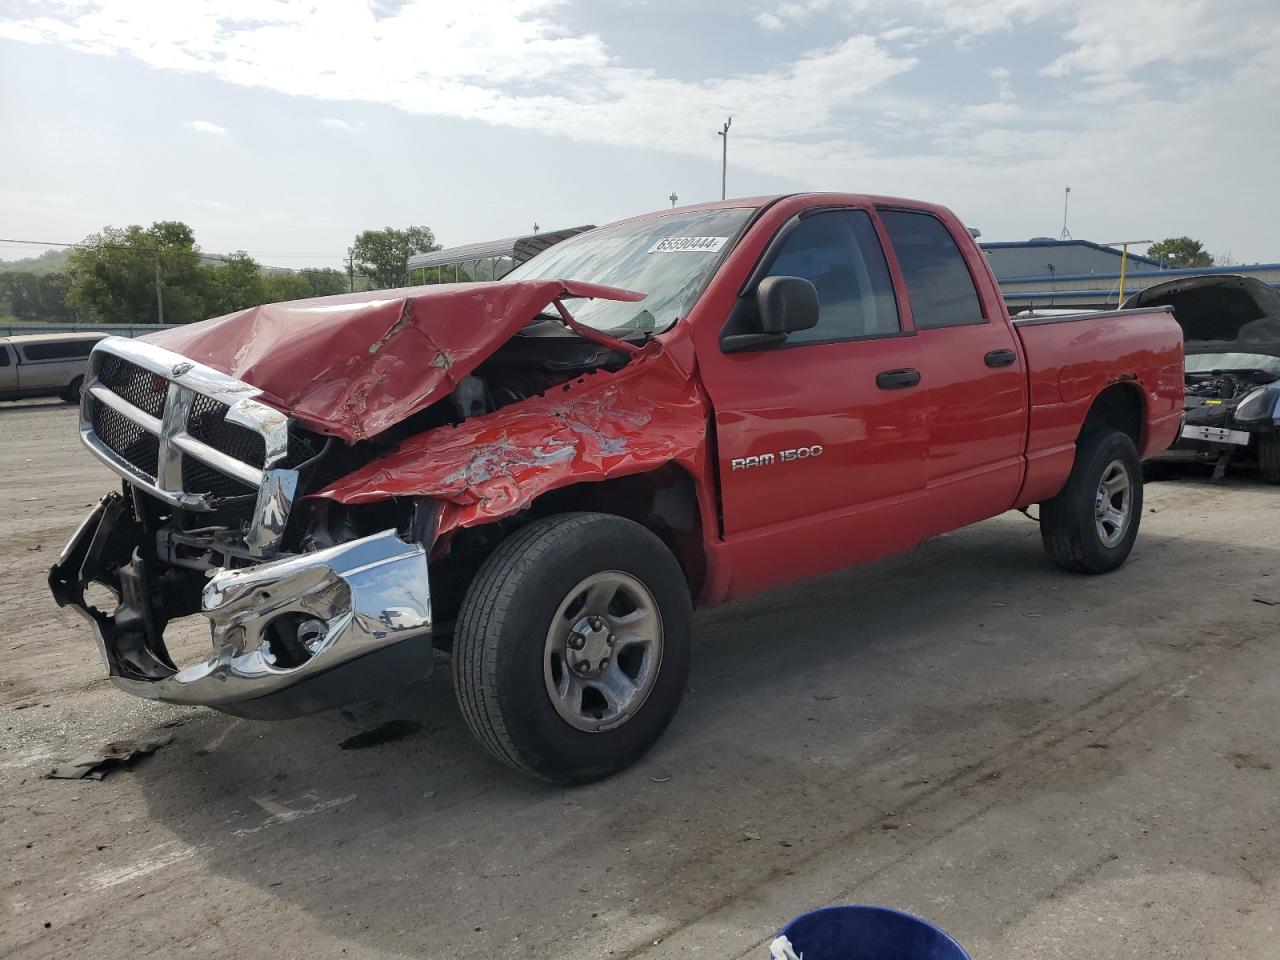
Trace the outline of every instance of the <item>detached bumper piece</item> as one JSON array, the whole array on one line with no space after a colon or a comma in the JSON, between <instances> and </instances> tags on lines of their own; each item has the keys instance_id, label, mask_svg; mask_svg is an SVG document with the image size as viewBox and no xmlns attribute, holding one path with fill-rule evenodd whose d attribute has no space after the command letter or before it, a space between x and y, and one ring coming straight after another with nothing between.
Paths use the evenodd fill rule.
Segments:
<instances>
[{"instance_id":1,"label":"detached bumper piece","mask_svg":"<svg viewBox=\"0 0 1280 960\"><path fill-rule=\"evenodd\" d=\"M123 498L112 493L85 519L50 572L50 587L59 605L73 607L91 622L112 683L133 695L172 703L209 706L234 715L264 719L298 716L349 703L428 675L432 668L431 611L426 554L423 544L404 541L394 529L320 551L288 557L242 569L218 571L210 580L144 562L136 545L147 541ZM163 631L169 621L198 612L210 620L213 650L207 660L178 670L163 643ZM118 601L113 612L104 612L85 599L86 588L95 583L108 588Z\"/></svg>"}]
</instances>

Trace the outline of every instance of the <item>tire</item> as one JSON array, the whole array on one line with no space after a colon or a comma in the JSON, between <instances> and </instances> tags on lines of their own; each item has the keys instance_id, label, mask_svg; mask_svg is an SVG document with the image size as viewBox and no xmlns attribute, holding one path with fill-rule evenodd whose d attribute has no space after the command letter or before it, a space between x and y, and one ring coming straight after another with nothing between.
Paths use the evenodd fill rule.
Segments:
<instances>
[{"instance_id":1,"label":"tire","mask_svg":"<svg viewBox=\"0 0 1280 960\"><path fill-rule=\"evenodd\" d=\"M607 777L631 765L653 745L670 723L683 695L689 668L692 607L687 583L675 557L651 531L629 520L605 514L571 512L539 520L513 534L485 561L466 593L455 627L452 665L455 691L462 714L473 734L497 759L529 775L564 784L582 784ZM626 670L632 685L618 684L618 672ZM624 646L624 637L649 639Z\"/></svg>"},{"instance_id":2,"label":"tire","mask_svg":"<svg viewBox=\"0 0 1280 960\"><path fill-rule=\"evenodd\" d=\"M1270 435L1263 435L1258 437L1257 444L1257 453L1261 477L1266 482L1272 484L1280 484L1280 436Z\"/></svg>"},{"instance_id":3,"label":"tire","mask_svg":"<svg viewBox=\"0 0 1280 960\"><path fill-rule=\"evenodd\" d=\"M81 396L84 379L82 375L73 380L61 397L66 403L78 405L81 401Z\"/></svg>"},{"instance_id":4,"label":"tire","mask_svg":"<svg viewBox=\"0 0 1280 960\"><path fill-rule=\"evenodd\" d=\"M1142 466L1132 439L1122 432L1113 430L1088 430L1077 440L1077 453L1067 484L1059 494L1041 504L1040 521L1043 545L1051 560L1065 571L1099 575L1115 570L1125 562L1134 544L1141 521L1143 497ZM1112 512L1106 517L1099 515L1104 503ZM1104 497L1102 486L1105 478L1110 495ZM1123 491L1118 485L1123 475ZM1122 513L1123 523L1115 521Z\"/></svg>"}]
</instances>

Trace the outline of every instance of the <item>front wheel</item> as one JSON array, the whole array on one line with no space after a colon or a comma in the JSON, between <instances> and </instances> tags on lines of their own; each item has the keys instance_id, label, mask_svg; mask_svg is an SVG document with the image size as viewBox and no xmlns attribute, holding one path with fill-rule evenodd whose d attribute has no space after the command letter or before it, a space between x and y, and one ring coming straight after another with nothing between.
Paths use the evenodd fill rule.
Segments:
<instances>
[{"instance_id":1,"label":"front wheel","mask_svg":"<svg viewBox=\"0 0 1280 960\"><path fill-rule=\"evenodd\" d=\"M1131 551L1139 529L1143 500L1142 465L1132 439L1118 430L1089 430L1078 439L1076 458L1067 484L1059 494L1041 505L1040 521L1043 544L1051 560L1065 570L1089 574L1109 573L1123 564Z\"/></svg>"},{"instance_id":2,"label":"front wheel","mask_svg":"<svg viewBox=\"0 0 1280 960\"><path fill-rule=\"evenodd\" d=\"M1260 472L1262 478L1265 482L1273 484L1280 484L1280 436L1274 435L1259 435L1257 442L1257 449Z\"/></svg>"},{"instance_id":3,"label":"front wheel","mask_svg":"<svg viewBox=\"0 0 1280 960\"><path fill-rule=\"evenodd\" d=\"M651 531L631 521L602 513L561 514L535 522L511 536L487 559L468 590L456 624L453 652L454 689L470 730L495 757L524 772L556 783L584 783L606 777L634 763L659 737L673 718L683 694L689 666L691 603L683 572L670 551Z\"/></svg>"}]
</instances>

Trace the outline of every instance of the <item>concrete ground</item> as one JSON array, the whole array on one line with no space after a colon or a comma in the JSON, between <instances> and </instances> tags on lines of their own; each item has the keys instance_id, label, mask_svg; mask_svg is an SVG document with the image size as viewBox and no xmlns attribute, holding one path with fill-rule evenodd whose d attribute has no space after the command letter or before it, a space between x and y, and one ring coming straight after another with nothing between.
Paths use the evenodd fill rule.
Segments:
<instances>
[{"instance_id":1,"label":"concrete ground","mask_svg":"<svg viewBox=\"0 0 1280 960\"><path fill-rule=\"evenodd\" d=\"M977 960L1274 957L1280 953L1280 609L1253 600L1280 596L1280 493L1243 478L1218 487L1192 479L1149 485L1141 538L1128 566L1106 578L1070 577L1047 565L1034 524L1016 513L933 541L910 555L701 614L690 691L672 729L643 763L601 785L569 790L528 781L491 761L470 741L444 671L369 710L268 724L135 701L108 686L84 625L46 596L44 573L76 522L113 480L79 448L70 407L39 402L0 405L0 610L6 629L0 654L0 844L4 859L0 957L193 957L766 958L769 937L787 919L816 905L866 901L914 911L948 928ZM100 782L42 779L51 766L102 742L166 729L175 739L153 756Z\"/></svg>"}]
</instances>

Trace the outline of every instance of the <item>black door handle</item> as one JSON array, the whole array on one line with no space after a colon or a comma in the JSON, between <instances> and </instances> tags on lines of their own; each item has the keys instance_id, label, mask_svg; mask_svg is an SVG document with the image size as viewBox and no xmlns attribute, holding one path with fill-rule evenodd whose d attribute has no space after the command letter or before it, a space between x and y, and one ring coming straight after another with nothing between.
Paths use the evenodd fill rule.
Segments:
<instances>
[{"instance_id":1,"label":"black door handle","mask_svg":"<svg viewBox=\"0 0 1280 960\"><path fill-rule=\"evenodd\" d=\"M1017 359L1017 355L1015 351L1011 349L999 349L988 352L984 358L986 366L994 368L1009 366L1015 363Z\"/></svg>"},{"instance_id":2,"label":"black door handle","mask_svg":"<svg viewBox=\"0 0 1280 960\"><path fill-rule=\"evenodd\" d=\"M876 378L876 385L882 389L899 389L917 386L921 380L920 372L912 368L906 368L881 372Z\"/></svg>"}]
</instances>

